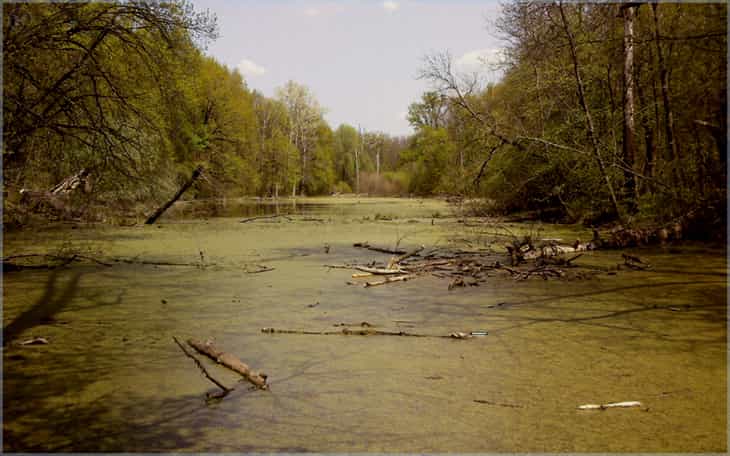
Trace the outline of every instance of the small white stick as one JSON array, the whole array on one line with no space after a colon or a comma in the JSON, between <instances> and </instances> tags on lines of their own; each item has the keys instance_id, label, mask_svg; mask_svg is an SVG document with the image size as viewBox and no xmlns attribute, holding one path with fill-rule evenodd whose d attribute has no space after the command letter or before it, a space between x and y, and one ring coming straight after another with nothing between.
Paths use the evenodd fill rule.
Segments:
<instances>
[{"instance_id":1,"label":"small white stick","mask_svg":"<svg viewBox=\"0 0 730 456\"><path fill-rule=\"evenodd\" d=\"M603 404L587 404L578 406L578 409L583 410L588 410L603 409L617 407L639 407L642 405L641 402L635 401L626 401L622 402Z\"/></svg>"}]
</instances>

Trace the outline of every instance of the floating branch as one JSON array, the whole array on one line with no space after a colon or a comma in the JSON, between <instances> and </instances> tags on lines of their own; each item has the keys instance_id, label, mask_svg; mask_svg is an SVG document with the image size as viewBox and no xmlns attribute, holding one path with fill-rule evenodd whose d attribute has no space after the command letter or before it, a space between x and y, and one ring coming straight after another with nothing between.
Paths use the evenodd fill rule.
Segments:
<instances>
[{"instance_id":1,"label":"floating branch","mask_svg":"<svg viewBox=\"0 0 730 456\"><path fill-rule=\"evenodd\" d=\"M384 248L380 247L370 246L368 242L364 242L362 243L354 243L352 247L363 248L376 252L385 253L399 255L405 254L407 252L405 250L393 249Z\"/></svg>"},{"instance_id":2,"label":"floating branch","mask_svg":"<svg viewBox=\"0 0 730 456\"><path fill-rule=\"evenodd\" d=\"M388 275L403 274L407 272L399 268L395 269L389 269L375 268L363 266L355 266L354 269L364 272L377 275Z\"/></svg>"},{"instance_id":3,"label":"floating branch","mask_svg":"<svg viewBox=\"0 0 730 456\"><path fill-rule=\"evenodd\" d=\"M431 335L427 334L411 333L403 331L398 332L377 330L369 326L368 327L364 327L355 329L345 328L339 331L315 331L297 330L279 329L268 327L262 328L260 332L272 334L288 334L311 335L348 335L371 336L389 336L412 337L450 338L453 339L465 339L473 337L471 333L456 332L449 335Z\"/></svg>"},{"instance_id":4,"label":"floating branch","mask_svg":"<svg viewBox=\"0 0 730 456\"><path fill-rule=\"evenodd\" d=\"M238 373L258 388L261 389L269 389L266 383L267 375L254 371L239 359L233 355L224 352L215 347L211 341L202 342L190 338L187 342L190 346L200 353L207 356L222 365Z\"/></svg>"},{"instance_id":5,"label":"floating branch","mask_svg":"<svg viewBox=\"0 0 730 456\"><path fill-rule=\"evenodd\" d=\"M405 281L413 279L418 276L414 274L408 274L410 275L405 275L394 277L386 277L384 280L371 282L366 282L363 287L372 287L386 284L401 281Z\"/></svg>"},{"instance_id":6,"label":"floating branch","mask_svg":"<svg viewBox=\"0 0 730 456\"><path fill-rule=\"evenodd\" d=\"M245 219L241 220L240 223L246 223L257 220L278 218L279 217L287 219L289 221L293 220L292 219L286 215L282 214L278 214L276 215L262 216L258 216Z\"/></svg>"},{"instance_id":7,"label":"floating branch","mask_svg":"<svg viewBox=\"0 0 730 456\"><path fill-rule=\"evenodd\" d=\"M640 407L642 406L641 402L635 401L628 401L624 402L613 403L603 404L587 404L578 406L578 409L583 410L604 410L608 408L635 407Z\"/></svg>"},{"instance_id":8,"label":"floating branch","mask_svg":"<svg viewBox=\"0 0 730 456\"><path fill-rule=\"evenodd\" d=\"M268 267L261 265L254 265L258 268L257 270L249 271L247 265L244 269L245 272L249 274L254 274L268 272L275 270L275 268L273 267Z\"/></svg>"},{"instance_id":9,"label":"floating branch","mask_svg":"<svg viewBox=\"0 0 730 456\"><path fill-rule=\"evenodd\" d=\"M120 262L130 264L138 264L160 266L171 266L194 267L201 267L202 263L198 262L192 263L177 263L173 262L157 261L139 260L135 258L130 259L124 258L113 258L113 262ZM217 263L206 263L206 266L215 266Z\"/></svg>"},{"instance_id":10,"label":"floating branch","mask_svg":"<svg viewBox=\"0 0 730 456\"><path fill-rule=\"evenodd\" d=\"M224 397L230 392L234 389L227 387L210 375L209 373L196 357L187 351L183 345L179 342L175 336L172 336L174 342L178 345L185 355L193 360L199 369L205 377L217 386L223 391L218 394L209 397L218 399Z\"/></svg>"}]
</instances>

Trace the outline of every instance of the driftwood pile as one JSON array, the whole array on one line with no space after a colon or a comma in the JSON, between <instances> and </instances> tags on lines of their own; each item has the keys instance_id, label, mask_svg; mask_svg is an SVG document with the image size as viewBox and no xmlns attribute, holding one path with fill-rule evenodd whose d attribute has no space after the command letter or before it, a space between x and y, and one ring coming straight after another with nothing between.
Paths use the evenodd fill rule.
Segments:
<instances>
[{"instance_id":1,"label":"driftwood pile","mask_svg":"<svg viewBox=\"0 0 730 456\"><path fill-rule=\"evenodd\" d=\"M71 199L73 195L81 192L88 195L92 191L91 172L85 167L75 174L68 177L50 189L48 190L33 190L24 188L19 191L20 195L20 206L25 212L44 213L61 218L65 218L72 219L79 214L77 208L73 207Z\"/></svg>"},{"instance_id":2,"label":"driftwood pile","mask_svg":"<svg viewBox=\"0 0 730 456\"><path fill-rule=\"evenodd\" d=\"M488 250L471 251L461 250L434 249L424 254L425 247L421 246L409 251L372 246L368 242L354 243L354 247L393 255L388 262L373 262L366 264L325 265L326 267L357 270L350 276L354 279L366 279L361 281L349 281L348 284L370 287L411 280L427 275L449 280L448 289L463 287L478 286L489 278L498 274L508 275L516 280L526 280L534 277L546 280L553 278L569 280L587 278L601 271L576 265L574 261L582 256L583 252L592 248L591 244L582 244L577 241L572 245L559 245L556 240L543 240L537 245L527 237L515 240L505 246L506 254ZM643 268L640 262L625 260L626 264L635 269Z\"/></svg>"}]
</instances>

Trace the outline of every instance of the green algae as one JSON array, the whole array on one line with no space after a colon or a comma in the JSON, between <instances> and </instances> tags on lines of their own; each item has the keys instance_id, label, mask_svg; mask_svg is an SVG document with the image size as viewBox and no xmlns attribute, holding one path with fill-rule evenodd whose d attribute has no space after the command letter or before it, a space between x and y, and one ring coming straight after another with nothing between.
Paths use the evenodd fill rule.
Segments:
<instances>
[{"instance_id":1,"label":"green algae","mask_svg":"<svg viewBox=\"0 0 730 456\"><path fill-rule=\"evenodd\" d=\"M548 452L591 452L725 451L727 419L726 326L726 251L699 244L631 251L653 265L648 271L621 270L578 281L515 281L503 276L490 277L483 286L449 291L445 281L430 277L368 289L346 285L351 271L322 267L350 261L387 260L389 256L351 247L355 241L387 246L456 246L465 239L478 246L489 244L480 227L463 227L444 202L433 200L323 198L298 201L291 220L269 219L240 224L242 218L273 213L277 208L242 209L227 201L226 217L190 218L201 214L177 206L159 225L130 227L85 227L5 234L5 255L79 249L94 254L196 263L202 250L207 267L172 267L126 264L112 266L80 265L57 270L4 273L3 327L21 340L36 335L49 338L49 346L4 347L4 451L221 451ZM213 375L237 389L219 403L205 404L204 394L215 390L173 343L171 336L209 338L269 376L271 391L252 391L232 373L207 363ZM331 331L337 323L366 321L381 329L443 335L456 331L488 330L488 336L464 340L417 338L261 334L262 327ZM579 227L543 225L540 234L545 237L590 239L590 232ZM579 262L606 269L622 262L619 252L587 252ZM578 404L641 400L642 408L578 411ZM275 268L270 272L248 275L243 268L254 263ZM512 224L508 229L522 234L538 232L535 225Z\"/></svg>"}]
</instances>

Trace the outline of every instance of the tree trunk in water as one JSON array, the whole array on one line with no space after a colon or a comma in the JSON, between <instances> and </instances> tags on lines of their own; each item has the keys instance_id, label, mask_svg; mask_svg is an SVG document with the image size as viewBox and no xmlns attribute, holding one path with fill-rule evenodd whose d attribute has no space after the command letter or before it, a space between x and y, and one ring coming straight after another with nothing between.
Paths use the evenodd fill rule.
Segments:
<instances>
[{"instance_id":1,"label":"tree trunk in water","mask_svg":"<svg viewBox=\"0 0 730 456\"><path fill-rule=\"evenodd\" d=\"M620 217L621 213L611 181L600 153L600 151L591 114L586 103L584 86L580 74L574 38L567 21L562 3L558 4L564 30L568 39L569 43L575 78L578 91L579 101L586 118L587 133L592 146L593 154L602 175L605 181L612 205L617 216Z\"/></svg>"},{"instance_id":2,"label":"tree trunk in water","mask_svg":"<svg viewBox=\"0 0 730 456\"><path fill-rule=\"evenodd\" d=\"M623 39L624 49L624 116L623 141L623 155L625 170L624 169L626 198L630 200L634 199L636 195L636 184L633 170L635 158L635 123L634 100L634 31L635 5L628 4L621 7L624 19L624 35ZM631 207L635 206L632 202Z\"/></svg>"},{"instance_id":3,"label":"tree trunk in water","mask_svg":"<svg viewBox=\"0 0 730 456\"><path fill-rule=\"evenodd\" d=\"M180 188L176 194L169 201L159 208L146 220L145 224L154 224L159 217L182 196L201 174L204 169L202 166L198 166L193 172L190 179L185 182Z\"/></svg>"}]
</instances>

